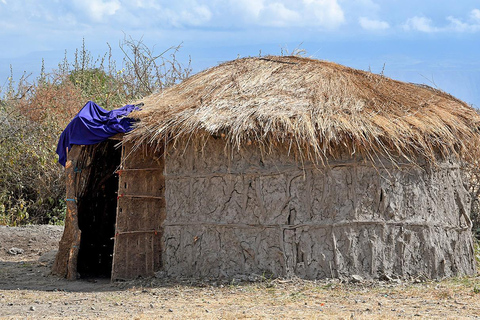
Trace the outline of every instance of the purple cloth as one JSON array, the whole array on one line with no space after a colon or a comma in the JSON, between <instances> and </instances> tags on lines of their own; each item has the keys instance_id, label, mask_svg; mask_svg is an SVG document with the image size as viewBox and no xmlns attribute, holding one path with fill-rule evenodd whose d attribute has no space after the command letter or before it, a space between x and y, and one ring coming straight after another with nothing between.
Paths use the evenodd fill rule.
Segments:
<instances>
[{"instance_id":1,"label":"purple cloth","mask_svg":"<svg viewBox=\"0 0 480 320\"><path fill-rule=\"evenodd\" d=\"M90 100L80 111L67 126L61 135L58 143L56 152L59 157L59 163L65 166L67 155L67 147L69 151L73 145L89 145L98 143L118 133L124 133L130 131L132 128L133 119L125 117L134 110L138 110L140 106L129 105L110 111L105 110Z\"/></svg>"}]
</instances>

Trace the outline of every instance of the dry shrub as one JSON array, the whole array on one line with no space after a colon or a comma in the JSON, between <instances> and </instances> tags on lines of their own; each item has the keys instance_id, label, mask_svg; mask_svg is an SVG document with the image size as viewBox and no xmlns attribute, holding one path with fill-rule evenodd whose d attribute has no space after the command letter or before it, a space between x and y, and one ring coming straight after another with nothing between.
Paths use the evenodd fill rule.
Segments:
<instances>
[{"instance_id":1,"label":"dry shrub","mask_svg":"<svg viewBox=\"0 0 480 320\"><path fill-rule=\"evenodd\" d=\"M465 173L465 180L469 191L471 196L471 205L470 216L472 223L472 230L477 239L480 241L480 159L480 150L476 147L477 154L471 161L467 163Z\"/></svg>"},{"instance_id":2,"label":"dry shrub","mask_svg":"<svg viewBox=\"0 0 480 320\"><path fill-rule=\"evenodd\" d=\"M57 129L63 129L84 104L81 90L69 81L64 81L58 84L54 83L47 83L38 85L31 94L31 97L18 101L18 107L20 111L28 117L31 121L39 123L48 124Z\"/></svg>"},{"instance_id":3,"label":"dry shrub","mask_svg":"<svg viewBox=\"0 0 480 320\"><path fill-rule=\"evenodd\" d=\"M472 224L472 229L473 233L478 241L480 241L480 142L477 141L477 144L473 145L470 150L471 154L469 158L465 162L464 172L465 174L464 179L466 187L470 193L471 199L470 217ZM480 113L479 109L474 110L478 113ZM480 127L476 129L480 131ZM480 259L480 255L478 258Z\"/></svg>"},{"instance_id":4,"label":"dry shrub","mask_svg":"<svg viewBox=\"0 0 480 320\"><path fill-rule=\"evenodd\" d=\"M190 69L189 64L185 67L175 59L180 46L170 48L159 55L140 41L129 38L120 43L125 56L118 69L116 63L112 58L111 50L95 59L84 45L75 51L74 60L71 64L66 56L57 69L46 73L42 65L40 76L32 81L26 73L16 82L10 75L5 88L0 87L0 124L3 128L0 132L0 225L16 225L30 223L61 223L65 214L64 187L64 170L57 162L56 147L59 136L67 124L87 101L91 100L108 110L118 107L175 83L188 76Z\"/></svg>"}]
</instances>

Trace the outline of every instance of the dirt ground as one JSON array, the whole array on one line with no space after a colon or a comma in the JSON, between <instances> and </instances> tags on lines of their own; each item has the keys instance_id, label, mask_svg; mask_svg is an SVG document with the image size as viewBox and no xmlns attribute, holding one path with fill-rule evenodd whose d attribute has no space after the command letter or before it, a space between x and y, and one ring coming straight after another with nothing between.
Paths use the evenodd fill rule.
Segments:
<instances>
[{"instance_id":1,"label":"dirt ground","mask_svg":"<svg viewBox=\"0 0 480 320\"><path fill-rule=\"evenodd\" d=\"M83 319L87 318L110 319L149 319L154 318L191 319L263 319L280 318L303 319L381 319L389 318L438 319L480 319L480 276L475 277L450 279L437 282L430 281L413 283L400 281L343 283L337 280L316 281L268 279L261 278L254 282L236 280L227 282L185 279L168 280L162 279L144 279L128 282L111 283L108 279L91 279L72 281L60 279L49 274L57 246L63 230L57 226L30 226L17 228L0 226L0 319Z\"/></svg>"}]
</instances>

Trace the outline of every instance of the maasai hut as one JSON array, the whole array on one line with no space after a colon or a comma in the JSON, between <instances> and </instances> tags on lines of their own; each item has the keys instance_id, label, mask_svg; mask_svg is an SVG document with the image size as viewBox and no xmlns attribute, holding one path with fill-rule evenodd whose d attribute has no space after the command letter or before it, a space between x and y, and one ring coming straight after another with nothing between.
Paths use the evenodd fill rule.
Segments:
<instances>
[{"instance_id":1,"label":"maasai hut","mask_svg":"<svg viewBox=\"0 0 480 320\"><path fill-rule=\"evenodd\" d=\"M480 119L475 110L452 96L429 87L396 81L383 76L349 68L333 63L305 58L269 56L234 60L202 72L175 86L141 100L144 108L131 114L138 121L134 130L123 137L121 156L105 149L114 142L107 142L94 161L78 160L93 157L95 146L74 148L70 181L86 181L75 192L84 196L78 202L89 209L78 208L78 217L67 218L65 241L61 245L55 269L57 273L74 277L76 272L98 267L98 252L81 262L82 250L96 252L105 245L114 257L104 265L112 279L129 279L161 273L170 277L196 277L229 278L240 275L263 274L282 277L295 275L307 279L347 277L358 274L366 278L380 278L385 276L437 278L474 273L475 268L470 219L470 199L462 178L462 164L469 159L479 136L477 129ZM109 169L107 177L112 177L113 167L119 163L118 184L111 193L85 199L89 191L101 181L75 178L76 163L86 168ZM88 222L88 227L98 233L108 229L107 244L92 242L85 249L81 244L77 263L75 238L80 234L68 231L77 218ZM109 199L110 218L105 217L105 199ZM117 161L113 166L102 164L113 159ZM107 226L94 227L108 220Z\"/></svg>"}]
</instances>

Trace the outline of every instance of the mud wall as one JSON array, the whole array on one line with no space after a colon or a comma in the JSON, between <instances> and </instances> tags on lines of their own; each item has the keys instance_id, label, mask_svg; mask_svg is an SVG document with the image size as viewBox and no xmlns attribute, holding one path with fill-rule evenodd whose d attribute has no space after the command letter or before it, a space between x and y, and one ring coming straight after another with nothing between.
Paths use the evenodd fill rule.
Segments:
<instances>
[{"instance_id":1,"label":"mud wall","mask_svg":"<svg viewBox=\"0 0 480 320\"><path fill-rule=\"evenodd\" d=\"M309 163L299 167L297 162L282 151L265 156L254 146L243 152L227 150L221 140L212 139L200 147L172 147L166 155L165 180L166 218L164 222L164 236L163 268L168 276L210 277L233 277L239 275L262 274L281 276L295 275L309 279L338 277L342 278L356 274L368 278L377 278L385 275L406 278L420 276L437 278L475 272L470 224L466 210L469 206L468 194L464 188L459 168L455 163L445 162L436 168L405 166L398 169L383 167L374 168L370 162L352 158L330 161L328 168L320 169Z\"/></svg>"}]
</instances>

